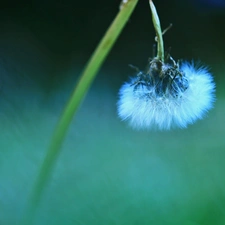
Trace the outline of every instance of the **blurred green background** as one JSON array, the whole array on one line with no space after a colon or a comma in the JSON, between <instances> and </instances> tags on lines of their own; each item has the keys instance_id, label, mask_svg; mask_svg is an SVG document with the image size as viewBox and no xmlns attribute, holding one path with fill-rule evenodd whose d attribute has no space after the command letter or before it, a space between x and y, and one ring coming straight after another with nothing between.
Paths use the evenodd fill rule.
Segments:
<instances>
[{"instance_id":1,"label":"blurred green background","mask_svg":"<svg viewBox=\"0 0 225 225\"><path fill-rule=\"evenodd\" d=\"M134 131L118 119L116 109L119 87L134 73L127 65L132 64L142 69L146 67L148 58L152 56L152 48L155 34L152 24L148 1L141 0L97 77L70 128L52 178L47 187L37 214L35 224L48 225L62 224L71 225L129 225L133 224L176 225L221 225L225 224L225 89L225 31L224 27L225 17L225 7L222 1L191 0L155 1L163 29L173 22L173 28L164 36L165 50L171 46L173 59L199 60L209 67L214 76L217 87L215 108L209 112L204 120L199 121L183 130L173 130L168 132L146 131ZM21 216L40 164L44 156L53 130L63 108L85 64L106 30L118 11L119 1L96 1L85 2L56 0L52 1L21 1L13 5L7 2L1 5L0 14L0 186L0 225L16 225Z\"/></svg>"}]
</instances>

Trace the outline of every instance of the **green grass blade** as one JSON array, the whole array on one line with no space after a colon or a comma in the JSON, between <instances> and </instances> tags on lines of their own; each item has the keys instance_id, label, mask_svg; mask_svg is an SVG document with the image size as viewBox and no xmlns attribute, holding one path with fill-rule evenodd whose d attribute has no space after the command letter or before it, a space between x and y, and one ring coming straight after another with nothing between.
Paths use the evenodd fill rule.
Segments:
<instances>
[{"instance_id":1,"label":"green grass blade","mask_svg":"<svg viewBox=\"0 0 225 225\"><path fill-rule=\"evenodd\" d=\"M43 191L51 175L54 165L58 158L63 141L65 137L70 124L80 104L88 90L96 75L115 42L129 18L136 5L139 0L128 0L123 6L109 28L101 41L87 64L73 93L67 104L63 113L57 125L51 141L50 146L47 152L43 162L41 166L29 199L28 200L28 204L21 224L25 225L27 224L31 225L33 223L36 211L40 202Z\"/></svg>"}]
</instances>

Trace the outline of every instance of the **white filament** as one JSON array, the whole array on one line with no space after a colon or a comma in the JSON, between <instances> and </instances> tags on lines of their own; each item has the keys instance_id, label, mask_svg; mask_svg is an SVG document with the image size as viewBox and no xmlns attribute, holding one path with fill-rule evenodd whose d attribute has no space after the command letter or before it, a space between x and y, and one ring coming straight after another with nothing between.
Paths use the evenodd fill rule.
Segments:
<instances>
[{"instance_id":1,"label":"white filament","mask_svg":"<svg viewBox=\"0 0 225 225\"><path fill-rule=\"evenodd\" d=\"M181 69L184 73L189 83L189 87L183 92L179 93L178 97L174 97L173 95L169 95L161 97L154 93L154 86L150 89L140 84L136 90L132 84L136 81L137 78L132 79L130 83L125 83L121 88L119 92L118 109L118 115L123 120L127 120L132 127L136 129L151 129L156 127L163 130L167 130L173 127L185 128L188 124L192 124L198 119L202 119L206 112L213 107L215 87L212 76L206 68L195 68L193 64L183 63ZM145 97L147 93L148 97Z\"/></svg>"}]
</instances>

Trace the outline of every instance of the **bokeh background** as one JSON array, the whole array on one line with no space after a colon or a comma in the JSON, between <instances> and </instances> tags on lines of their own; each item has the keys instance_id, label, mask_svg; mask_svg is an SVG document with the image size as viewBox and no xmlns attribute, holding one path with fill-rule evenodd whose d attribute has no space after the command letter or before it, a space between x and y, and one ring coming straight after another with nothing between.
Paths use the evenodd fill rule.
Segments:
<instances>
[{"instance_id":1,"label":"bokeh background","mask_svg":"<svg viewBox=\"0 0 225 225\"><path fill-rule=\"evenodd\" d=\"M214 76L217 87L216 93L217 99L214 109L209 112L204 120L199 121L185 129L166 132L150 131L136 131L129 128L127 124L118 119L116 109L119 87L135 72L127 66L132 64L144 70L151 55L155 35L151 20L151 15L147 0L140 0L128 23L104 64L92 86L70 128L52 178L47 186L35 219L35 225L55 225L59 224L72 225L148 225L221 225L225 224L225 81L225 2L221 0L182 0L154 0L164 29L172 22L174 27L164 36L165 48L172 47L172 55L175 60L179 59L200 61L209 67ZM91 54L118 11L120 1L104 1L41 0L37 1L18 1L18 3L5 2L0 5L0 177L0 225L16 225L22 214L39 167L45 154L53 130L63 108L75 85L80 74Z\"/></svg>"}]
</instances>

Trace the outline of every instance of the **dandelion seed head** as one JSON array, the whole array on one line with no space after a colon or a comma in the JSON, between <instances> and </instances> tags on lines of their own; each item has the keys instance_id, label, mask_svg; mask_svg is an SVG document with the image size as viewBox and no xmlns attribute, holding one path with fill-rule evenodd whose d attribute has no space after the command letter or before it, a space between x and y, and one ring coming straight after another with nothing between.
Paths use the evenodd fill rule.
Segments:
<instances>
[{"instance_id":1,"label":"dandelion seed head","mask_svg":"<svg viewBox=\"0 0 225 225\"><path fill-rule=\"evenodd\" d=\"M158 60L152 60L150 63L149 70L145 73L140 71L135 78L133 78L122 86L119 92L118 109L118 115L123 120L127 120L132 127L138 129L148 129L157 128L167 130L173 127L185 128L188 124L192 124L198 119L202 119L206 112L213 107L215 87L212 76L209 72L207 68L201 67L197 68L194 64L184 62L180 67L175 64L167 63L168 64L162 63Z\"/></svg>"}]
</instances>

